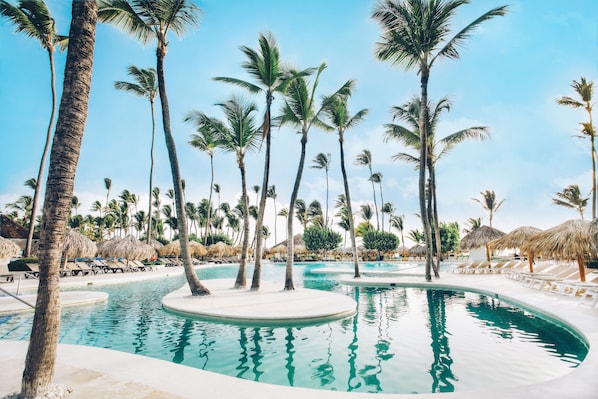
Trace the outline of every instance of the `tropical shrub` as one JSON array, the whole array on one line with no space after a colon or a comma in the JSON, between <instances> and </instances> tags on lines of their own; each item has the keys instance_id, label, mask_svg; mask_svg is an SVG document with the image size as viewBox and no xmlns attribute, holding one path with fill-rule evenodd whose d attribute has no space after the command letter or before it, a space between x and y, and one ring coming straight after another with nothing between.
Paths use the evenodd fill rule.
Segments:
<instances>
[{"instance_id":1,"label":"tropical shrub","mask_svg":"<svg viewBox=\"0 0 598 399\"><path fill-rule=\"evenodd\" d=\"M342 240L342 235L330 229L317 225L306 228L303 234L303 238L307 250L314 251L327 251L332 250L338 247Z\"/></svg>"}]
</instances>

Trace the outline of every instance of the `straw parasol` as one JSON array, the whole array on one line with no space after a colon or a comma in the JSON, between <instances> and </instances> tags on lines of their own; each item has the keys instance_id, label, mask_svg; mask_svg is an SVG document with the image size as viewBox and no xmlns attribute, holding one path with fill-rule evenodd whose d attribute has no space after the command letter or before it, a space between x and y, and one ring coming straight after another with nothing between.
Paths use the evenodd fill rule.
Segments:
<instances>
[{"instance_id":1,"label":"straw parasol","mask_svg":"<svg viewBox=\"0 0 598 399\"><path fill-rule=\"evenodd\" d=\"M159 255L164 256L170 255L179 256L181 252L180 240L177 239L163 246L159 250ZM200 243L196 241L191 240L188 242L188 246L191 256L195 255L198 256L205 256L208 252L204 246Z\"/></svg>"},{"instance_id":2,"label":"straw parasol","mask_svg":"<svg viewBox=\"0 0 598 399\"><path fill-rule=\"evenodd\" d=\"M422 245L418 244L409 249L408 251L410 255L420 256L425 254L426 252L426 247Z\"/></svg>"},{"instance_id":3,"label":"straw parasol","mask_svg":"<svg viewBox=\"0 0 598 399\"><path fill-rule=\"evenodd\" d=\"M156 249L157 252L158 250L164 246L162 243L155 239L151 239L149 245L150 245Z\"/></svg>"},{"instance_id":4,"label":"straw parasol","mask_svg":"<svg viewBox=\"0 0 598 399\"><path fill-rule=\"evenodd\" d=\"M16 244L11 241L0 236L0 259L9 258L16 256L20 250L20 247Z\"/></svg>"},{"instance_id":5,"label":"straw parasol","mask_svg":"<svg viewBox=\"0 0 598 399\"><path fill-rule=\"evenodd\" d=\"M488 243L488 247L492 249L497 249L497 250L514 248L521 248L524 244L528 242L531 237L542 232L542 230L531 226L522 226L513 230L507 234L497 239L493 240ZM533 272L533 256L528 255L530 272Z\"/></svg>"},{"instance_id":6,"label":"straw parasol","mask_svg":"<svg viewBox=\"0 0 598 399\"><path fill-rule=\"evenodd\" d=\"M102 247L102 256L116 258L124 258L128 260L141 260L150 258L155 255L155 249L150 245L143 243L132 235L128 235L124 239L112 241Z\"/></svg>"},{"instance_id":7,"label":"straw parasol","mask_svg":"<svg viewBox=\"0 0 598 399\"><path fill-rule=\"evenodd\" d=\"M594 238L590 233L590 223L586 221L578 219L569 220L559 225L546 230L532 237L522 248L527 251L529 255L537 255L552 256L564 258L569 257L573 257L577 259L580 275L580 280L585 283L585 264L584 259L586 255L592 253L595 245Z\"/></svg>"},{"instance_id":8,"label":"straw parasol","mask_svg":"<svg viewBox=\"0 0 598 399\"><path fill-rule=\"evenodd\" d=\"M101 242L97 245L98 249L98 255L103 257L107 257L107 255L105 255L105 248L107 248L115 244L122 239L118 237L115 237L111 239L106 241Z\"/></svg>"},{"instance_id":9,"label":"straw parasol","mask_svg":"<svg viewBox=\"0 0 598 399\"><path fill-rule=\"evenodd\" d=\"M279 244L270 249L269 253L272 254L282 254L287 252L287 248L285 245Z\"/></svg>"},{"instance_id":10,"label":"straw parasol","mask_svg":"<svg viewBox=\"0 0 598 399\"><path fill-rule=\"evenodd\" d=\"M65 239L62 257L66 259L70 258L93 257L96 255L98 249L96 244L90 239L74 229L69 229L66 234Z\"/></svg>"},{"instance_id":11,"label":"straw parasol","mask_svg":"<svg viewBox=\"0 0 598 399\"><path fill-rule=\"evenodd\" d=\"M221 241L215 244L208 246L207 251L208 254L213 255L218 255L219 258L221 258L225 255L230 255L232 250L231 246L230 246L225 243Z\"/></svg>"},{"instance_id":12,"label":"straw parasol","mask_svg":"<svg viewBox=\"0 0 598 399\"><path fill-rule=\"evenodd\" d=\"M460 248L463 250L467 250L481 247L485 246L487 260L490 261L490 251L488 245L490 241L497 239L505 235L505 233L497 229L484 225L470 232L463 237L460 242Z\"/></svg>"}]
</instances>

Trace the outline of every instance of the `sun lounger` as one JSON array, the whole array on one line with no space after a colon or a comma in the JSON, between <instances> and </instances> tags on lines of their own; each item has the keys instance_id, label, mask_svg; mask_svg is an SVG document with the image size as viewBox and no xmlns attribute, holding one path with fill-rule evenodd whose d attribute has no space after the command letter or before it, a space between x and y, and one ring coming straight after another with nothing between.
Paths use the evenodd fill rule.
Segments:
<instances>
[{"instance_id":1,"label":"sun lounger","mask_svg":"<svg viewBox=\"0 0 598 399\"><path fill-rule=\"evenodd\" d=\"M550 272L553 269L559 266L558 264L554 263L545 263L538 265L534 266L534 272L529 272L527 265L529 264L525 261L522 261L520 268L510 270L506 273L506 277L516 280L522 281L528 277Z\"/></svg>"},{"instance_id":2,"label":"sun lounger","mask_svg":"<svg viewBox=\"0 0 598 399\"><path fill-rule=\"evenodd\" d=\"M489 272L492 273L502 273L502 272L506 265L508 265L516 261L508 260L501 260L503 261L498 261L497 263L493 265L491 263Z\"/></svg>"},{"instance_id":3,"label":"sun lounger","mask_svg":"<svg viewBox=\"0 0 598 399\"><path fill-rule=\"evenodd\" d=\"M486 273L490 271L490 262L486 261L476 261L469 266L463 269L463 273L476 274L476 273L481 274Z\"/></svg>"},{"instance_id":4,"label":"sun lounger","mask_svg":"<svg viewBox=\"0 0 598 399\"><path fill-rule=\"evenodd\" d=\"M541 274L528 277L524 279L522 284L527 286L531 288L543 289L545 286L550 287L553 282L563 280L568 280L579 279L579 271L569 265L563 265L566 267L563 269L554 270L554 272L550 273Z\"/></svg>"},{"instance_id":5,"label":"sun lounger","mask_svg":"<svg viewBox=\"0 0 598 399\"><path fill-rule=\"evenodd\" d=\"M26 271L24 272L25 278L30 278L30 277L34 278L38 278L39 274L39 264L37 263L32 263L28 262L26 264L30 271Z\"/></svg>"},{"instance_id":6,"label":"sun lounger","mask_svg":"<svg viewBox=\"0 0 598 399\"><path fill-rule=\"evenodd\" d=\"M80 261L75 261L75 264L78 269L80 274L83 275L95 274L96 273L94 269L86 262Z\"/></svg>"},{"instance_id":7,"label":"sun lounger","mask_svg":"<svg viewBox=\"0 0 598 399\"><path fill-rule=\"evenodd\" d=\"M588 272L586 282L581 282L579 278L571 279L565 279L552 282L550 289L550 293L551 292L574 297L578 296L588 289L598 289L598 274L594 273Z\"/></svg>"},{"instance_id":8,"label":"sun lounger","mask_svg":"<svg viewBox=\"0 0 598 399\"><path fill-rule=\"evenodd\" d=\"M115 260L104 260L105 265L106 263L106 267L104 270L106 273L110 271L114 273L118 272L119 271L123 273L129 268L126 265L119 261Z\"/></svg>"},{"instance_id":9,"label":"sun lounger","mask_svg":"<svg viewBox=\"0 0 598 399\"><path fill-rule=\"evenodd\" d=\"M463 263L456 265L452 266L450 270L453 273L460 273L462 272L464 268L468 267L470 264L467 262L463 262Z\"/></svg>"},{"instance_id":10,"label":"sun lounger","mask_svg":"<svg viewBox=\"0 0 598 399\"><path fill-rule=\"evenodd\" d=\"M14 281L14 275L9 271L8 266L9 265L0 265L0 283L3 282L10 282Z\"/></svg>"},{"instance_id":11,"label":"sun lounger","mask_svg":"<svg viewBox=\"0 0 598 399\"><path fill-rule=\"evenodd\" d=\"M60 277L73 276L77 275L78 274L80 270L79 269L75 264L75 263L71 261L67 261L60 269L59 273Z\"/></svg>"}]
</instances>

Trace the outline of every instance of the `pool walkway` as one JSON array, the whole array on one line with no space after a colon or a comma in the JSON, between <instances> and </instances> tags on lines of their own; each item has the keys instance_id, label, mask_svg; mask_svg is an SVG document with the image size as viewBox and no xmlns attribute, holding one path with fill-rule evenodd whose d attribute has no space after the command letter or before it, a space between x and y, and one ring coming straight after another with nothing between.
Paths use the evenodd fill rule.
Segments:
<instances>
[{"instance_id":1,"label":"pool walkway","mask_svg":"<svg viewBox=\"0 0 598 399\"><path fill-rule=\"evenodd\" d=\"M352 393L287 387L253 382L200 370L160 360L105 349L75 345L59 344L54 382L72 387L73 391L68 397L74 399L94 399L118 397L153 399L165 399L207 397L225 397L229 399L257 399L281 397L292 399L315 397L319 399L372 399L380 397L391 399L413 399L414 395ZM487 399L543 399L558 398L595 399L598 391L598 380L595 375L598 368L598 310L581 304L577 299L554 294L550 294L526 287L501 275L470 275L443 273L440 279L427 283L419 276L365 277L355 280L348 276L341 279L347 284L366 286L402 286L443 287L471 290L491 295L495 298L513 301L530 309L537 309L554 318L570 324L591 345L585 361L570 373L559 378L538 384L487 391L480 390L441 394L441 398L460 399L471 399L483 397ZM3 367L0 382L0 398L19 390L25 355L27 350L27 342L0 340L0 361ZM152 278L160 278L182 272L182 269L165 269L158 271L84 277L70 277L61 281L62 285L73 287L116 283L125 280ZM34 289L35 280L20 282L22 291ZM417 394L417 399L438 399L440 394ZM318 304L321 309L329 305L324 299Z\"/></svg>"}]
</instances>

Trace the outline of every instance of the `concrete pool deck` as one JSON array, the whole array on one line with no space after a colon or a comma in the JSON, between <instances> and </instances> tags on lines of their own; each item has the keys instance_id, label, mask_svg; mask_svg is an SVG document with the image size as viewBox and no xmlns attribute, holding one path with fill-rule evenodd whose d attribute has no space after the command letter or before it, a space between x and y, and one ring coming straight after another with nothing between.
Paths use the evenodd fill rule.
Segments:
<instances>
[{"instance_id":1,"label":"concrete pool deck","mask_svg":"<svg viewBox=\"0 0 598 399\"><path fill-rule=\"evenodd\" d=\"M443 273L439 279L427 284L422 277L409 276L347 278L343 279L344 283L363 286L398 286L443 287L469 290L488 294L496 298L515 302L527 308L540 311L555 319L565 322L575 329L590 344L586 359L575 369L564 376L537 384L501 389L468 391L440 394L381 394L353 393L286 387L254 382L208 372L169 362L105 349L73 345L59 344L54 382L72 387L74 391L67 397L89 399L119 397L136 398L173 398L218 397L253 399L283 397L287 399L302 399L307 397L349 399L372 399L376 397L399 399L436 399L440 398L471 399L483 397L487 399L528 399L565 398L594 399L598 395L598 310L579 303L578 299L543 292L526 287L501 275L475 275ZM0 382L0 398L19 389L28 342L0 340L0 360L2 367ZM70 277L61 281L62 286L75 287L79 284L88 285L89 281L95 285L116 283L125 279L159 278L178 273L182 273L182 269L167 269L156 272L144 272L86 277ZM22 284L23 289L36 284L33 280Z\"/></svg>"}]
</instances>

